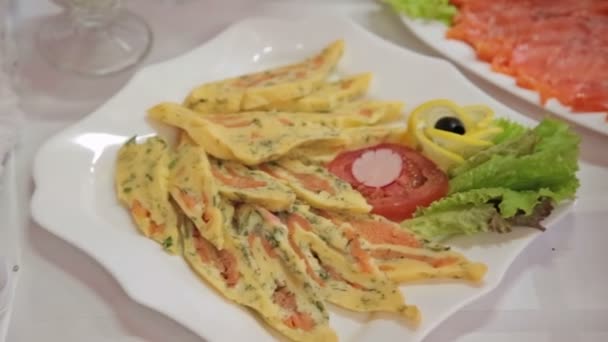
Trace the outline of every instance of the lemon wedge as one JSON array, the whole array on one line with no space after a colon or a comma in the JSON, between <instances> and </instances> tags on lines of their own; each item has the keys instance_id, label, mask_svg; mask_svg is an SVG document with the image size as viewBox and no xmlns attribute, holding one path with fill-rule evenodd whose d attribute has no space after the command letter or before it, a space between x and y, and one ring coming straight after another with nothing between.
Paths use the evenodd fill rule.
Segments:
<instances>
[{"instance_id":1,"label":"lemon wedge","mask_svg":"<svg viewBox=\"0 0 608 342\"><path fill-rule=\"evenodd\" d=\"M469 105L461 107L464 113L465 113L472 124L470 127L471 130L475 130L487 128L493 123L494 114L493 110L489 107L484 105Z\"/></svg>"},{"instance_id":2,"label":"lemon wedge","mask_svg":"<svg viewBox=\"0 0 608 342\"><path fill-rule=\"evenodd\" d=\"M417 142L417 146L425 156L432 160L436 163L438 167L445 171L449 170L449 169L455 165L458 165L464 162L464 158L460 155L450 151L436 144L427 137L422 130L415 130L413 134Z\"/></svg>"},{"instance_id":3,"label":"lemon wedge","mask_svg":"<svg viewBox=\"0 0 608 342\"><path fill-rule=\"evenodd\" d=\"M466 159L480 150L492 146L491 141L477 139L468 135L460 135L434 128L425 128L423 132L427 136L432 140L432 142L447 150L460 155Z\"/></svg>"},{"instance_id":4,"label":"lemon wedge","mask_svg":"<svg viewBox=\"0 0 608 342\"><path fill-rule=\"evenodd\" d=\"M466 159L476 153L493 145L492 138L501 132L501 128L493 125L494 113L492 109L484 105L477 105L461 106L447 99L439 99L426 102L414 109L408 119L408 126L406 138L406 142L418 149L445 171L463 163Z\"/></svg>"}]
</instances>

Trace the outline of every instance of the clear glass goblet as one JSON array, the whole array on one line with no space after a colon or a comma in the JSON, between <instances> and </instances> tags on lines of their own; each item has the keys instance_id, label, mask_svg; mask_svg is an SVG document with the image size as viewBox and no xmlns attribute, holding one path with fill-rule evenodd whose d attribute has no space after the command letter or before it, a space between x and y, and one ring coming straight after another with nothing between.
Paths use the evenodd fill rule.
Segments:
<instances>
[{"instance_id":1,"label":"clear glass goblet","mask_svg":"<svg viewBox=\"0 0 608 342\"><path fill-rule=\"evenodd\" d=\"M119 72L140 62L149 52L152 42L152 33L144 20L124 8L122 0L62 0L65 10L63 14L50 18L40 26L36 38L36 43L41 55L53 65L61 69L85 75L105 75Z\"/></svg>"}]
</instances>

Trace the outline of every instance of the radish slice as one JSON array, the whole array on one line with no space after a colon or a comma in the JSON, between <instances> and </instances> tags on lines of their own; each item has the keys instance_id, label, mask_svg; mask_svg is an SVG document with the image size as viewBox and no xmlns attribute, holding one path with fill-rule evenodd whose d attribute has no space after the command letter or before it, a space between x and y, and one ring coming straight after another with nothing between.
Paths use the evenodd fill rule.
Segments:
<instances>
[{"instance_id":1,"label":"radish slice","mask_svg":"<svg viewBox=\"0 0 608 342\"><path fill-rule=\"evenodd\" d=\"M401 173L403 164L400 156L396 153L389 149L379 149L365 152L358 159L354 161L352 168L352 173L356 180L370 187L382 187L390 184L396 180Z\"/></svg>"}]
</instances>

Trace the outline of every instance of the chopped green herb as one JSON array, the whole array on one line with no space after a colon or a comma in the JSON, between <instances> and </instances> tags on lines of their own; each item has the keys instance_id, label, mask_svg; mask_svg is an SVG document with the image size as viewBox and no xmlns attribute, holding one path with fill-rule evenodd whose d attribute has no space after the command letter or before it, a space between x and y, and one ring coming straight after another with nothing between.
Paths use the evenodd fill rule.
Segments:
<instances>
[{"instance_id":1,"label":"chopped green herb","mask_svg":"<svg viewBox=\"0 0 608 342\"><path fill-rule=\"evenodd\" d=\"M273 248L277 248L279 246L279 242L275 234L270 234L266 237L268 241Z\"/></svg>"},{"instance_id":2,"label":"chopped green herb","mask_svg":"<svg viewBox=\"0 0 608 342\"><path fill-rule=\"evenodd\" d=\"M173 243L173 240L171 236L170 236L166 238L162 243L163 248L166 250L172 247Z\"/></svg>"},{"instance_id":3,"label":"chopped green herb","mask_svg":"<svg viewBox=\"0 0 608 342\"><path fill-rule=\"evenodd\" d=\"M309 222L310 224L315 225L319 224L319 220L318 217L314 216L309 216L311 217L306 217L306 218Z\"/></svg>"},{"instance_id":4,"label":"chopped green herb","mask_svg":"<svg viewBox=\"0 0 608 342\"><path fill-rule=\"evenodd\" d=\"M132 190L132 188L130 187L125 187L123 190L124 193L130 193Z\"/></svg>"},{"instance_id":5,"label":"chopped green herb","mask_svg":"<svg viewBox=\"0 0 608 342\"><path fill-rule=\"evenodd\" d=\"M315 306L320 310L318 311L324 312L325 308L322 303L323 302L317 301L315 301Z\"/></svg>"},{"instance_id":6,"label":"chopped green herb","mask_svg":"<svg viewBox=\"0 0 608 342\"><path fill-rule=\"evenodd\" d=\"M260 119L258 118L254 118L252 121L253 124L259 127L262 127L262 124Z\"/></svg>"},{"instance_id":7,"label":"chopped green herb","mask_svg":"<svg viewBox=\"0 0 608 342\"><path fill-rule=\"evenodd\" d=\"M151 183L153 180L154 180L152 176L150 174L146 173L145 176Z\"/></svg>"},{"instance_id":8,"label":"chopped green herb","mask_svg":"<svg viewBox=\"0 0 608 342\"><path fill-rule=\"evenodd\" d=\"M258 143L262 146L266 148L271 148L273 145L273 141L271 140L265 139L267 140L262 140Z\"/></svg>"},{"instance_id":9,"label":"chopped green herb","mask_svg":"<svg viewBox=\"0 0 608 342\"><path fill-rule=\"evenodd\" d=\"M343 288L336 285L332 286L332 289L336 291L346 292L346 289Z\"/></svg>"},{"instance_id":10,"label":"chopped green herb","mask_svg":"<svg viewBox=\"0 0 608 342\"><path fill-rule=\"evenodd\" d=\"M251 264L251 263L248 250L247 250L246 246L242 245L244 246L240 246L241 252L245 258L245 261L248 263L246 264Z\"/></svg>"},{"instance_id":11,"label":"chopped green herb","mask_svg":"<svg viewBox=\"0 0 608 342\"><path fill-rule=\"evenodd\" d=\"M137 135L135 135L129 139L125 142L125 146L126 145L134 144L136 141Z\"/></svg>"},{"instance_id":12,"label":"chopped green herb","mask_svg":"<svg viewBox=\"0 0 608 342\"><path fill-rule=\"evenodd\" d=\"M174 159L168 164L168 168L171 169L173 169L176 165L178 160L177 159L176 157L175 159Z\"/></svg>"},{"instance_id":13,"label":"chopped green herb","mask_svg":"<svg viewBox=\"0 0 608 342\"><path fill-rule=\"evenodd\" d=\"M329 245L330 244L330 240L327 236L323 235L318 236L327 244Z\"/></svg>"}]
</instances>

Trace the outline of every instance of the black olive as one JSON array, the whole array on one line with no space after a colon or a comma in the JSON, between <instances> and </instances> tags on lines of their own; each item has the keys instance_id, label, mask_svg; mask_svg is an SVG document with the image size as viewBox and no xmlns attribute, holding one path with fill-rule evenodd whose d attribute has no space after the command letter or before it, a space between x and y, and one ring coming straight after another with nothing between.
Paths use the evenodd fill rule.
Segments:
<instances>
[{"instance_id":1,"label":"black olive","mask_svg":"<svg viewBox=\"0 0 608 342\"><path fill-rule=\"evenodd\" d=\"M458 118L454 117L443 117L437 121L434 127L437 129L446 131L461 135L464 135L466 131L464 126L462 122Z\"/></svg>"}]
</instances>

